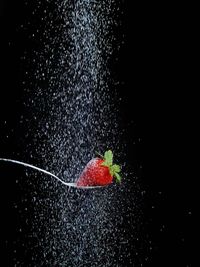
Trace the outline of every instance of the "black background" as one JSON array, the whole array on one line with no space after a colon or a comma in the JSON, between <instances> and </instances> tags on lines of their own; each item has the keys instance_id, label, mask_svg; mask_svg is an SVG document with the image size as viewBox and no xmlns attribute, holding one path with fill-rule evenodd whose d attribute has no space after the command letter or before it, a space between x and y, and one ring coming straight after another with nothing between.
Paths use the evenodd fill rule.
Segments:
<instances>
[{"instance_id":1,"label":"black background","mask_svg":"<svg viewBox=\"0 0 200 267\"><path fill-rule=\"evenodd\" d=\"M187 93L183 88L188 86L189 77L186 68L188 60L185 51L185 42L184 33L186 26L180 18L166 7L141 6L122 1L122 7L124 11L122 18L123 24L120 30L125 33L125 44L118 53L119 59L118 63L113 63L112 67L115 74L119 79L125 81L125 86L118 89L123 101L120 106L123 124L126 128L127 142L130 148L130 162L136 162L137 172L145 192L144 203L144 219L145 225L144 230L155 245L145 266L191 266L191 249L192 239L190 230L192 226L191 219L191 173L187 172L188 167L186 162L188 147L188 142L187 130L190 126L187 118L188 114L185 108L188 104ZM34 44L30 41L26 32L18 31L18 27L21 23L26 21L31 12L31 4L26 8L23 1L10 1L1 1L0 7L1 11L0 33L1 43L0 56L1 78L0 101L0 156L12 155L13 148L17 146L17 135L13 134L8 143L6 136L12 128L17 130L17 123L16 119L21 111L20 99L23 92L19 84L20 74L20 57L27 48L29 52ZM134 136L136 142L134 146L130 141L129 136ZM6 127L3 121L7 121Z\"/></svg>"}]
</instances>

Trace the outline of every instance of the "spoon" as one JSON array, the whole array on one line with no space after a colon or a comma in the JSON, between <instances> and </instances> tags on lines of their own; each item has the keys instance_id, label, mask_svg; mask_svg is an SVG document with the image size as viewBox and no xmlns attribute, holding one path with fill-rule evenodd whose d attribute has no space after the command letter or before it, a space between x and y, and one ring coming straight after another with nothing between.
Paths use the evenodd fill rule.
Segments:
<instances>
[{"instance_id":1,"label":"spoon","mask_svg":"<svg viewBox=\"0 0 200 267\"><path fill-rule=\"evenodd\" d=\"M75 183L68 183L64 181L55 175L50 172L47 171L37 167L30 164L15 160L3 158L0 158L0 161L3 161L12 163L25 166L26 167L27 167L37 170L53 177L59 181L64 185L70 187L72 187L80 189L91 189L103 187L104 186L77 186L77 184Z\"/></svg>"}]
</instances>

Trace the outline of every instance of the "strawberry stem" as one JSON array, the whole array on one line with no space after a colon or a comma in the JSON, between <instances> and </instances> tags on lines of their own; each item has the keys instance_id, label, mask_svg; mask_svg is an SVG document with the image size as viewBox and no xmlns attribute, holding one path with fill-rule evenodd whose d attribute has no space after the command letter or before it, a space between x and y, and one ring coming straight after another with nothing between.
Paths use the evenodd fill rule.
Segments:
<instances>
[{"instance_id":1,"label":"strawberry stem","mask_svg":"<svg viewBox=\"0 0 200 267\"><path fill-rule=\"evenodd\" d=\"M98 152L96 151L94 152L102 158L104 158L104 156Z\"/></svg>"}]
</instances>

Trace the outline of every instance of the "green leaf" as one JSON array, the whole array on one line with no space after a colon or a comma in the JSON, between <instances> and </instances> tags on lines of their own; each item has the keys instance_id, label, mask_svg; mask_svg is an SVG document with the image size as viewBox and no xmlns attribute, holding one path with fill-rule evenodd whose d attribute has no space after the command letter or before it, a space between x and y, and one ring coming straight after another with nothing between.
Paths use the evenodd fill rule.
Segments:
<instances>
[{"instance_id":1,"label":"green leaf","mask_svg":"<svg viewBox=\"0 0 200 267\"><path fill-rule=\"evenodd\" d=\"M104 166L108 167L110 173L112 177L114 176L116 180L116 182L121 182L121 175L120 177L119 173L121 170L120 166L116 164L113 164L113 154L111 150L109 150L104 153L104 157L103 158L104 160L101 165Z\"/></svg>"},{"instance_id":2,"label":"green leaf","mask_svg":"<svg viewBox=\"0 0 200 267\"><path fill-rule=\"evenodd\" d=\"M121 182L121 176L117 173L114 174L115 177L117 182Z\"/></svg>"},{"instance_id":3,"label":"green leaf","mask_svg":"<svg viewBox=\"0 0 200 267\"><path fill-rule=\"evenodd\" d=\"M116 164L112 165L112 172L115 173L119 173L121 170L120 166Z\"/></svg>"},{"instance_id":4,"label":"green leaf","mask_svg":"<svg viewBox=\"0 0 200 267\"><path fill-rule=\"evenodd\" d=\"M111 150L109 150L105 152L104 157L105 162L107 166L111 166L113 163L113 154Z\"/></svg>"}]
</instances>

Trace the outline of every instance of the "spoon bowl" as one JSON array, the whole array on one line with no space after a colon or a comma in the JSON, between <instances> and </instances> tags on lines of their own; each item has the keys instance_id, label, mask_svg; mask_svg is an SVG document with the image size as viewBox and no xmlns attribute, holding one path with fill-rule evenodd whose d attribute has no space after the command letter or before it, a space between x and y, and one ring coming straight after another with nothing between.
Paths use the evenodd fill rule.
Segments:
<instances>
[{"instance_id":1,"label":"spoon bowl","mask_svg":"<svg viewBox=\"0 0 200 267\"><path fill-rule=\"evenodd\" d=\"M75 183L66 183L67 186L72 187L79 189L93 189L105 187L106 186L77 186L77 184Z\"/></svg>"}]
</instances>

